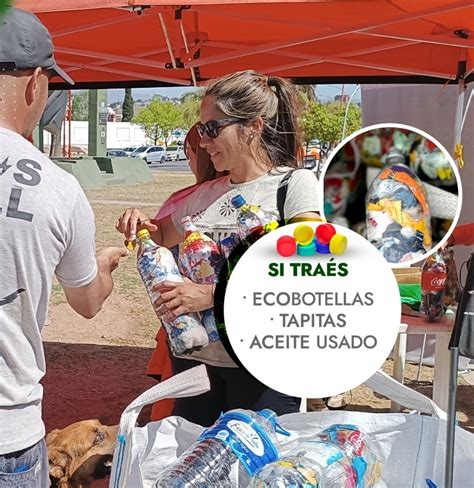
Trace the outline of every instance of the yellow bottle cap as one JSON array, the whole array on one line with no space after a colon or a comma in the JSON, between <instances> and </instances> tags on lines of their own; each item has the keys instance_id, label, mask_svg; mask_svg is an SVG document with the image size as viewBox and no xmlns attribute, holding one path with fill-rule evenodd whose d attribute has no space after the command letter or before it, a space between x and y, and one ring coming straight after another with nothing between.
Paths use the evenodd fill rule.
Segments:
<instances>
[{"instance_id":1,"label":"yellow bottle cap","mask_svg":"<svg viewBox=\"0 0 474 488\"><path fill-rule=\"evenodd\" d=\"M150 237L150 234L148 230L146 229L142 229L137 232L137 236L139 239L148 238Z\"/></svg>"},{"instance_id":2,"label":"yellow bottle cap","mask_svg":"<svg viewBox=\"0 0 474 488\"><path fill-rule=\"evenodd\" d=\"M346 250L348 241L346 236L339 234L335 234L331 239L329 246L330 251L332 254L343 255Z\"/></svg>"},{"instance_id":3,"label":"yellow bottle cap","mask_svg":"<svg viewBox=\"0 0 474 488\"><path fill-rule=\"evenodd\" d=\"M303 246L308 245L312 243L314 238L314 231L312 227L308 225L302 224L296 227L294 231L293 235L298 244L303 245Z\"/></svg>"}]
</instances>

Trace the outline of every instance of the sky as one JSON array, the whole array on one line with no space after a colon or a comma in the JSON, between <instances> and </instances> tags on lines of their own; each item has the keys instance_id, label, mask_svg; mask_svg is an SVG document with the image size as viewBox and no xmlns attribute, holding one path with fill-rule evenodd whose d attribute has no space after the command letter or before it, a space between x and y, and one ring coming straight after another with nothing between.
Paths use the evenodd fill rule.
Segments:
<instances>
[{"instance_id":1,"label":"sky","mask_svg":"<svg viewBox=\"0 0 474 488\"><path fill-rule=\"evenodd\" d=\"M190 88L175 87L171 88L139 88L131 90L134 100L152 98L154 94L170 97L170 98L179 97L188 92L197 90L194 88ZM340 85L335 84L333 85L317 85L316 92L318 97L324 102L333 100L336 95L341 94L343 88L345 94L351 95L355 89L357 85L352 84ZM113 103L119 101L123 101L124 93L124 89L108 89L108 103ZM353 99L354 102L360 102L360 90L358 90Z\"/></svg>"}]
</instances>

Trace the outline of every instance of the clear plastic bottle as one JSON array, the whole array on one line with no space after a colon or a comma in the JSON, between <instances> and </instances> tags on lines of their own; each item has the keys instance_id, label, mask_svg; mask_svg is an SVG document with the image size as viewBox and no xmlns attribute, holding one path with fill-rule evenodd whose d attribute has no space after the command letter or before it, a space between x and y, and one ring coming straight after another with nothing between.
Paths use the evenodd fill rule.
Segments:
<instances>
[{"instance_id":1,"label":"clear plastic bottle","mask_svg":"<svg viewBox=\"0 0 474 488\"><path fill-rule=\"evenodd\" d=\"M375 444L364 431L355 425L351 424L335 424L318 434L317 438L322 441L327 442L341 449L350 461L356 477L357 484L357 488L369 488L375 486L381 478L382 470L382 463Z\"/></svg>"},{"instance_id":2,"label":"clear plastic bottle","mask_svg":"<svg viewBox=\"0 0 474 488\"><path fill-rule=\"evenodd\" d=\"M258 206L247 204L243 196L241 195L237 195L231 199L231 204L238 210L237 223L239 236L242 240L246 240L250 243L255 241L264 234L269 232L277 228L279 224L277 218L274 214L263 210Z\"/></svg>"},{"instance_id":3,"label":"clear plastic bottle","mask_svg":"<svg viewBox=\"0 0 474 488\"><path fill-rule=\"evenodd\" d=\"M421 295L420 316L429 322L433 322L442 318L444 314L444 301L447 273L447 269L441 252L437 252L426 259L422 268L421 281Z\"/></svg>"},{"instance_id":4,"label":"clear plastic bottle","mask_svg":"<svg viewBox=\"0 0 474 488\"><path fill-rule=\"evenodd\" d=\"M178 263L181 273L195 283L204 284L216 284L220 269L222 265L222 259L219 247L211 238L197 229L189 216L183 218L182 221L185 233L185 238L180 247ZM220 338L216 326L213 310L212 308L201 312L201 323L205 328L211 342L219 341Z\"/></svg>"},{"instance_id":5,"label":"clear plastic bottle","mask_svg":"<svg viewBox=\"0 0 474 488\"><path fill-rule=\"evenodd\" d=\"M154 309L158 316L155 302L160 296L159 292L153 289L156 285L164 281L179 282L183 281L177 265L171 252L166 248L158 245L152 240L148 230L142 229L137 234L139 245L137 256L137 269L144 283ZM167 333L170 347L174 355L181 355L202 347L206 346L209 342L206 330L201 324L195 313L182 315L170 322L160 319Z\"/></svg>"},{"instance_id":6,"label":"clear plastic bottle","mask_svg":"<svg viewBox=\"0 0 474 488\"><path fill-rule=\"evenodd\" d=\"M194 488L231 487L230 475L232 467L235 463L239 462L238 475L238 487L249 487L251 477L265 465L278 459L279 449L276 437L276 432L286 435L290 434L278 426L275 413L268 409L257 412L246 410L236 409L221 415L214 425L204 431L196 442L191 446L168 468L161 475L153 487L158 488Z\"/></svg>"},{"instance_id":7,"label":"clear plastic bottle","mask_svg":"<svg viewBox=\"0 0 474 488\"><path fill-rule=\"evenodd\" d=\"M285 487L300 488L356 488L356 476L350 461L341 449L329 443L316 440L310 440L299 444L276 462L267 465L252 479L251 488L281 488Z\"/></svg>"},{"instance_id":8,"label":"clear plastic bottle","mask_svg":"<svg viewBox=\"0 0 474 488\"><path fill-rule=\"evenodd\" d=\"M431 249L432 242L430 220L430 212L425 189L418 177L404 164L397 163L383 169L374 179L367 192L366 203L367 238L383 255L388 262L394 263L405 262L422 256ZM389 154L386 161L391 164L398 159Z\"/></svg>"}]
</instances>

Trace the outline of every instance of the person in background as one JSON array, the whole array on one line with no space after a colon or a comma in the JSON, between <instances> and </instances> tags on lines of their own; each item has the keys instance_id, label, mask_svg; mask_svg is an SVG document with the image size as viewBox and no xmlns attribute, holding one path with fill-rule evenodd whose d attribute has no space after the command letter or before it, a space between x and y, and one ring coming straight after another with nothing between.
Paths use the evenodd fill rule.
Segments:
<instances>
[{"instance_id":1,"label":"person in background","mask_svg":"<svg viewBox=\"0 0 474 488\"><path fill-rule=\"evenodd\" d=\"M201 184L182 206L171 214L173 229L166 233L162 242L172 242L175 235L181 240L183 233L181 221L184 216L191 216L197 229L208 234L218 243L227 237L237 235L236 211L229 201L240 193L246 201L274 214L276 219L280 218L277 207L277 190L281 181L289 171L293 171L288 184L283 216L287 221L319 220L317 198L317 179L311 171L298 168L297 154L301 146L299 137L297 96L295 86L281 78L265 76L252 71L242 71L219 79L206 88L201 105L198 128L201 138L200 144L208 153L216 170L229 172L227 176ZM201 350L179 358L173 357L173 374L178 373L200 364L206 365L211 385L211 391L195 397L175 400L174 414L204 426L209 426L219 417L220 413L235 408L258 409L271 408L279 415L299 411L300 399L277 392L262 384L234 362L220 341L212 342ZM160 286L161 297L158 303L167 321L186 313L207 310L213 306L214 286L186 282L178 284L166 282ZM138 226L142 225L152 231L156 230L137 209L130 209L120 217L117 228L129 238L135 235Z\"/></svg>"},{"instance_id":2,"label":"person in background","mask_svg":"<svg viewBox=\"0 0 474 488\"><path fill-rule=\"evenodd\" d=\"M45 440L45 428L42 418L42 388L40 381L45 373L45 359L40 332L46 320L53 275L57 277L64 290L67 301L75 311L87 318L95 317L113 288L112 271L118 266L120 257L128 254L125 248L105 248L95 253L95 229L93 212L77 180L57 166L28 141L44 110L47 101L49 78L59 76L69 83L73 80L55 64L51 35L36 16L18 9L8 8L0 19L0 172L0 275L0 456L0 486L42 488L49 486L49 469Z\"/></svg>"}]
</instances>

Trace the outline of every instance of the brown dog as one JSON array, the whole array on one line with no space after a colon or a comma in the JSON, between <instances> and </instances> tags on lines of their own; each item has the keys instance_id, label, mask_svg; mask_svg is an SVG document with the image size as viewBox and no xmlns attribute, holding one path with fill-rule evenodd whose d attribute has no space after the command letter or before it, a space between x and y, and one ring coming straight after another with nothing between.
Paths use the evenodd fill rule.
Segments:
<instances>
[{"instance_id":1,"label":"brown dog","mask_svg":"<svg viewBox=\"0 0 474 488\"><path fill-rule=\"evenodd\" d=\"M55 429L47 435L46 440L48 451L50 475L53 487L64 488L88 488L94 480L103 478L109 474L116 441L118 426L104 426L97 420L84 420L72 424L61 430Z\"/></svg>"}]
</instances>

